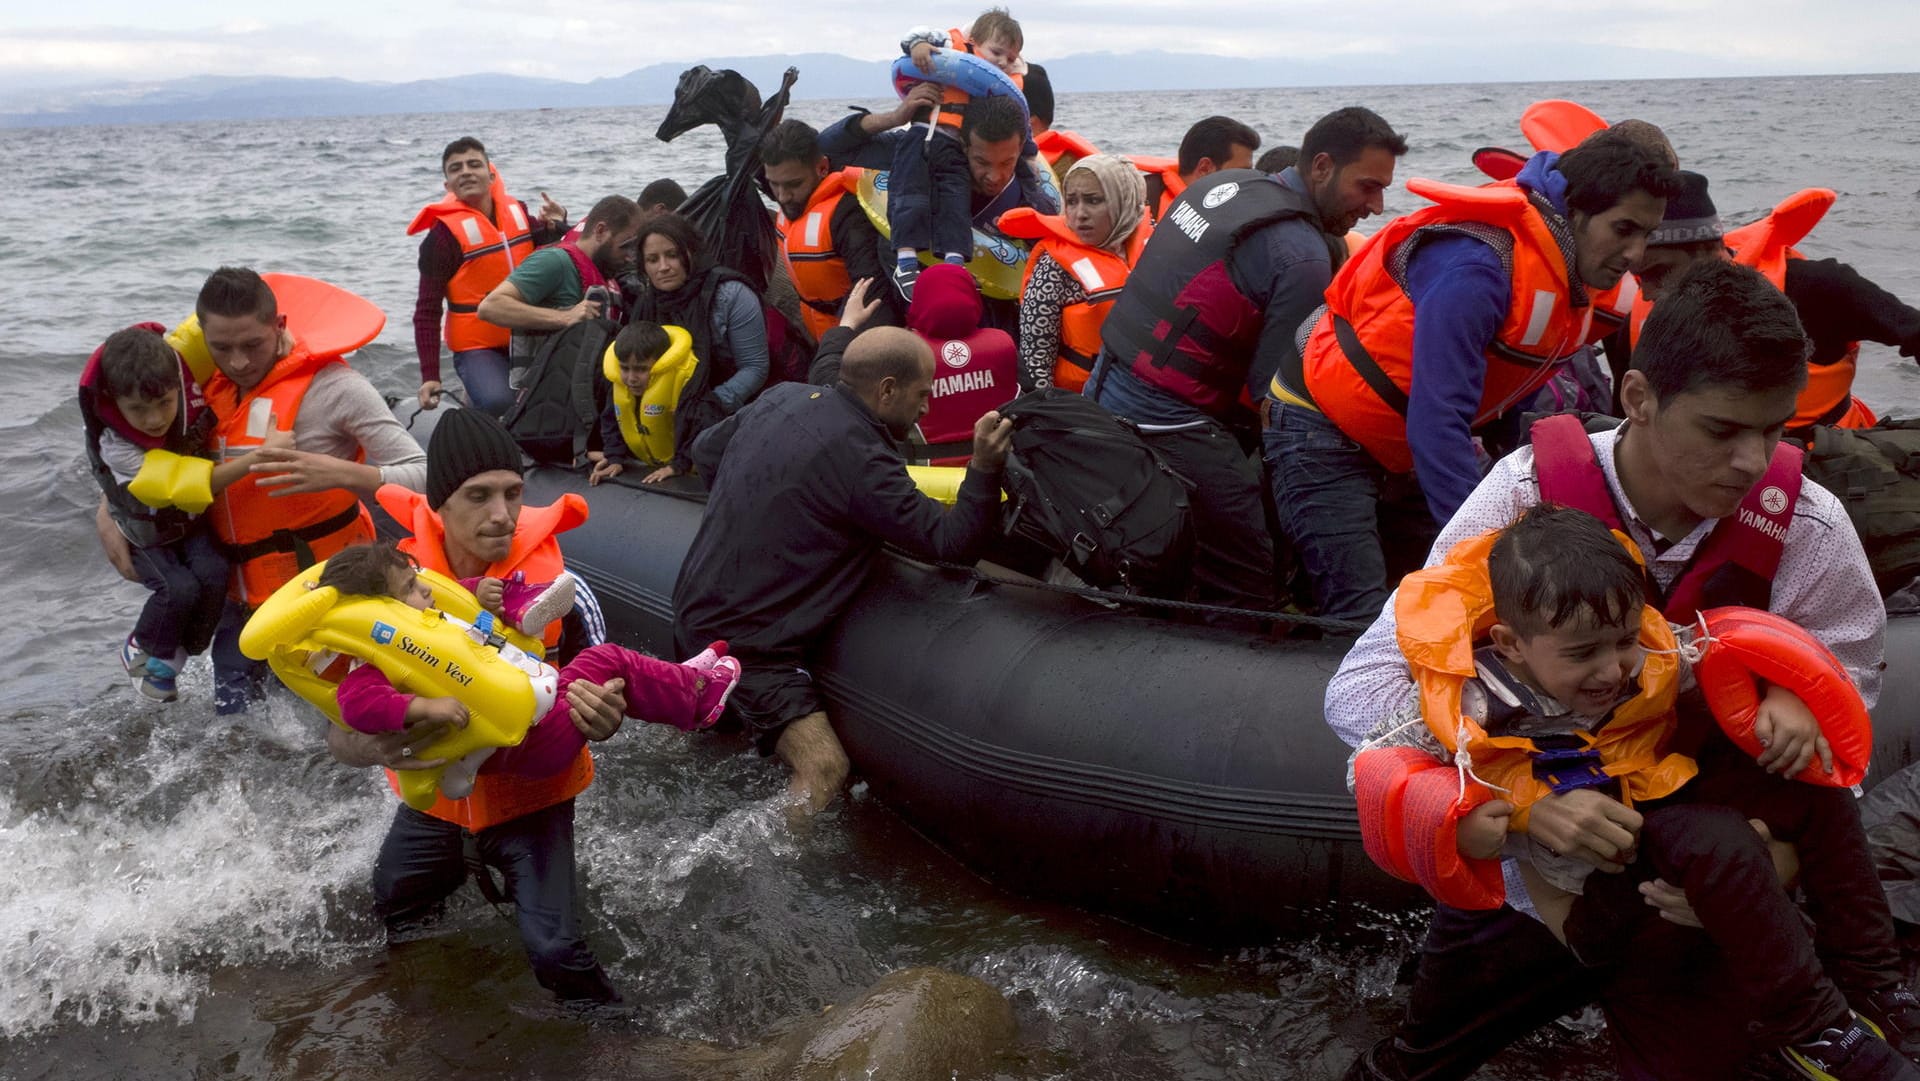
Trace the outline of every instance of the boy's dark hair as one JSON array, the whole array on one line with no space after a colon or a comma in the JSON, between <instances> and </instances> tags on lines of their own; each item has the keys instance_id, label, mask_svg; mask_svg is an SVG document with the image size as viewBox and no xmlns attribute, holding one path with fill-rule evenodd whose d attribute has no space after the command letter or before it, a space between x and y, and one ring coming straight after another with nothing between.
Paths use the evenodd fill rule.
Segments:
<instances>
[{"instance_id":1,"label":"boy's dark hair","mask_svg":"<svg viewBox=\"0 0 1920 1081\"><path fill-rule=\"evenodd\" d=\"M643 208L663 205L670 210L676 209L685 202L687 196L681 185L671 178L660 178L649 183L642 191L637 201L638 205Z\"/></svg>"},{"instance_id":2,"label":"boy's dark hair","mask_svg":"<svg viewBox=\"0 0 1920 1081\"><path fill-rule=\"evenodd\" d=\"M998 143L1015 136L1026 137L1030 134L1030 126L1022 108L1011 96L989 96L973 101L964 111L961 133L963 147L974 137L985 143Z\"/></svg>"},{"instance_id":3,"label":"boy's dark hair","mask_svg":"<svg viewBox=\"0 0 1920 1081\"><path fill-rule=\"evenodd\" d=\"M1304 136L1299 153L1300 160L1309 165L1322 153L1328 154L1336 167L1343 167L1356 161L1369 149L1384 149L1397 158L1407 154L1408 145L1404 137L1398 133L1379 115L1364 107L1350 106L1333 111L1316 121Z\"/></svg>"},{"instance_id":4,"label":"boy's dark hair","mask_svg":"<svg viewBox=\"0 0 1920 1081\"><path fill-rule=\"evenodd\" d=\"M471 136L465 136L450 142L443 151L441 162L443 174L447 161L457 154L463 154L470 151L478 151L484 158L488 157L488 152L480 140Z\"/></svg>"},{"instance_id":5,"label":"boy's dark hair","mask_svg":"<svg viewBox=\"0 0 1920 1081\"><path fill-rule=\"evenodd\" d=\"M273 321L278 317L277 301L271 289L254 270L242 267L221 267L208 277L196 299L195 310L197 318L204 322L210 314L228 318L251 316L263 322Z\"/></svg>"},{"instance_id":6,"label":"boy's dark hair","mask_svg":"<svg viewBox=\"0 0 1920 1081\"><path fill-rule=\"evenodd\" d=\"M102 347L100 372L102 393L110 397L135 397L143 399L159 399L181 388L180 359L161 334L141 327L129 327L116 332L107 338Z\"/></svg>"},{"instance_id":7,"label":"boy's dark hair","mask_svg":"<svg viewBox=\"0 0 1920 1081\"><path fill-rule=\"evenodd\" d=\"M605 196L594 204L583 224L582 233L590 233L598 224L605 223L611 232L616 234L634 223L640 216L639 206L634 200L622 195L615 194Z\"/></svg>"},{"instance_id":8,"label":"boy's dark hair","mask_svg":"<svg viewBox=\"0 0 1920 1081\"><path fill-rule=\"evenodd\" d=\"M1595 216L1613 208L1636 190L1664 200L1680 195L1685 185L1677 170L1643 140L1608 128L1592 135L1559 157L1556 168L1567 181L1566 202L1569 210Z\"/></svg>"},{"instance_id":9,"label":"boy's dark hair","mask_svg":"<svg viewBox=\"0 0 1920 1081\"><path fill-rule=\"evenodd\" d=\"M1299 163L1301 151L1298 147L1288 145L1274 146L1260 155L1255 164L1255 170L1267 173L1278 173Z\"/></svg>"},{"instance_id":10,"label":"boy's dark hair","mask_svg":"<svg viewBox=\"0 0 1920 1081\"><path fill-rule=\"evenodd\" d=\"M1632 369L1642 372L1657 400L1664 402L1694 389L1709 387L1752 393L1805 387L1810 343L1791 301L1757 271L1728 261L1707 259L1688 268L1654 306L1632 354Z\"/></svg>"},{"instance_id":11,"label":"boy's dark hair","mask_svg":"<svg viewBox=\"0 0 1920 1081\"><path fill-rule=\"evenodd\" d=\"M776 166L795 161L811 166L821 158L817 131L802 121L795 119L785 119L773 128L764 139L761 146L761 158L764 165Z\"/></svg>"},{"instance_id":12,"label":"boy's dark hair","mask_svg":"<svg viewBox=\"0 0 1920 1081\"><path fill-rule=\"evenodd\" d=\"M1487 559L1496 617L1524 639L1559 628L1584 615L1600 626L1636 626L1647 600L1646 581L1642 568L1603 522L1587 512L1555 504L1538 504L1528 509L1495 540Z\"/></svg>"},{"instance_id":13,"label":"boy's dark hair","mask_svg":"<svg viewBox=\"0 0 1920 1081\"><path fill-rule=\"evenodd\" d=\"M392 542L356 544L343 549L327 559L317 582L318 586L336 588L342 596L389 596L388 571L393 568L412 569L418 565L413 557L401 551Z\"/></svg>"},{"instance_id":14,"label":"boy's dark hair","mask_svg":"<svg viewBox=\"0 0 1920 1081\"><path fill-rule=\"evenodd\" d=\"M1177 153L1177 170L1183 176L1193 173L1202 158L1211 159L1216 166L1222 166L1231 157L1235 146L1246 146L1250 151L1257 150L1261 142L1259 134L1246 124L1230 117L1214 115L1202 119L1191 126L1181 140Z\"/></svg>"},{"instance_id":15,"label":"boy's dark hair","mask_svg":"<svg viewBox=\"0 0 1920 1081\"><path fill-rule=\"evenodd\" d=\"M657 215L647 221L642 227L636 242L636 251L640 253L644 272L644 255L647 239L656 234L664 236L671 240L679 251L690 275L698 267L702 244L700 233L690 220L679 214L670 212Z\"/></svg>"},{"instance_id":16,"label":"boy's dark hair","mask_svg":"<svg viewBox=\"0 0 1920 1081\"><path fill-rule=\"evenodd\" d=\"M671 346L671 340L665 330L657 324L643 320L633 322L621 330L613 342L614 353L619 363L623 365L633 365L650 364L660 359Z\"/></svg>"},{"instance_id":17,"label":"boy's dark hair","mask_svg":"<svg viewBox=\"0 0 1920 1081\"><path fill-rule=\"evenodd\" d=\"M1017 50L1024 46L1023 33L1019 24L1005 7L992 7L978 16L968 31L970 41L981 44L1000 41L1010 44Z\"/></svg>"}]
</instances>

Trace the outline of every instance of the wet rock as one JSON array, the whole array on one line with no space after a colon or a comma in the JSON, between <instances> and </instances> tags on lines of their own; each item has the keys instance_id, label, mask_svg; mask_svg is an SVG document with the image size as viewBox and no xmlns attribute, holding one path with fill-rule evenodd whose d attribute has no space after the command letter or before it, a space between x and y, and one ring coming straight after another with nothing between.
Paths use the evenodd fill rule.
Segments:
<instances>
[{"instance_id":1,"label":"wet rock","mask_svg":"<svg viewBox=\"0 0 1920 1081\"><path fill-rule=\"evenodd\" d=\"M1010 1006L998 990L981 980L934 968L910 968L887 975L854 1002L833 1009L779 1041L769 1077L816 1081L851 1081L882 1077L894 1081L944 1081L989 1076L994 1058L1012 1044L1017 1028Z\"/></svg>"}]
</instances>

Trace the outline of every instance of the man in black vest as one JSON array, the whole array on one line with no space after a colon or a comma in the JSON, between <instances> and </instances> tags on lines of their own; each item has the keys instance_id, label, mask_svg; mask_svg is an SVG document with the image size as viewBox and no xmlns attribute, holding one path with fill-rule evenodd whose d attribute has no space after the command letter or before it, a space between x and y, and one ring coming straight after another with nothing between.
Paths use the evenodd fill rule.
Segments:
<instances>
[{"instance_id":1,"label":"man in black vest","mask_svg":"<svg viewBox=\"0 0 1920 1081\"><path fill-rule=\"evenodd\" d=\"M1382 195L1407 144L1379 115L1351 106L1318 120L1302 142L1301 166L1273 176L1246 170L1223 170L1194 182L1162 219L1104 325L1102 352L1086 391L1114 414L1134 425L1160 455L1195 487L1192 502L1199 545L1190 594L1196 601L1264 609L1273 605L1273 546L1262 507L1259 472L1246 451L1258 423L1253 408L1304 319L1315 309L1346 251L1345 236L1361 218L1382 212Z\"/></svg>"}]
</instances>

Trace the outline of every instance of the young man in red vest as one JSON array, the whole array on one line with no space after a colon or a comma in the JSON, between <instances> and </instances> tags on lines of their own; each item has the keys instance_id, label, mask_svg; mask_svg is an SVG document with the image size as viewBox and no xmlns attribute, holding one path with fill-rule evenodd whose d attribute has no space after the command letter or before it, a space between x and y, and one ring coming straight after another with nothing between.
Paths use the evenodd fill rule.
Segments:
<instances>
[{"instance_id":1,"label":"young man in red vest","mask_svg":"<svg viewBox=\"0 0 1920 1081\"><path fill-rule=\"evenodd\" d=\"M560 239L568 230L566 211L543 192L539 218L532 218L525 203L509 196L482 143L469 135L451 142L442 153L442 171L446 197L422 209L408 228L409 235L424 232L419 251L420 282L414 317L415 342L422 380L417 395L422 410L436 407L441 390L440 349L444 308L444 338L471 405L499 416L514 398L508 383L508 331L478 319L477 304L536 248Z\"/></svg>"},{"instance_id":2,"label":"young man in red vest","mask_svg":"<svg viewBox=\"0 0 1920 1081\"><path fill-rule=\"evenodd\" d=\"M1858 538L1835 496L1799 475L1799 452L1779 441L1804 381L1807 340L1785 297L1752 270L1715 262L1690 271L1655 310L1622 390L1626 423L1589 437L1560 417L1536 424L1531 442L1497 463L1439 534L1429 565L1461 540L1509 524L1544 499L1590 510L1633 539L1647 558L1650 596L1674 622L1690 622L1701 608L1727 604L1759 606L1796 621L1834 651L1871 705L1880 688L1885 613ZM1684 895L1657 881L1640 889L1670 920L1633 941L1617 969L1583 967L1535 918L1512 907L1483 912L1437 907L1401 1028L1356 1061L1349 1078L1462 1079L1513 1040L1598 996L1606 1008L1624 1078L1729 1077L1754 1049L1739 996L1712 950L1689 927ZM1325 707L1328 724L1351 746L1411 687L1390 601L1329 683ZM1638 814L1593 793L1574 791L1535 804L1526 827L1530 837L1606 873L1621 873L1638 828ZM1902 987L1899 957L1887 950L1879 962L1828 966L1852 1009L1871 1018L1908 1057L1920 1049L1920 1004ZM1870 875L1852 885L1859 904L1848 912L1816 912L1817 941L1890 920L1883 891ZM1784 783L1759 772L1715 732L1696 735L1702 776L1730 784ZM1782 797L1797 800L1805 815L1858 815L1850 791L1789 783ZM1841 1078L1860 1045L1840 1034L1813 1055ZM1802 851L1803 872L1833 876L1840 852ZM1770 693L1763 710L1805 709Z\"/></svg>"},{"instance_id":3,"label":"young man in red vest","mask_svg":"<svg viewBox=\"0 0 1920 1081\"><path fill-rule=\"evenodd\" d=\"M375 905L392 933L402 933L433 917L469 874L465 849L470 842L482 865L501 869L536 979L563 1002L616 1002L620 997L586 944L579 919L573 840L574 798L593 781L593 758L583 747L572 766L548 778L481 773L471 795L458 801L442 798L425 813L400 803L374 870ZM477 410L451 411L436 427L427 455L426 495L390 485L380 491L380 502L414 535L401 546L424 566L457 577L504 577L521 570L529 581L550 581L563 570L556 535L586 520L585 502L570 494L549 507L522 509L522 452L499 422ZM427 721L399 732L369 735L330 725L327 744L338 761L355 766L382 765L390 770L429 767L443 762L422 759L421 751L446 732L445 724ZM573 681L567 690L574 724L588 740L603 741L618 732L625 710L623 690L618 680L602 685ZM597 603L584 581L577 581L575 609L542 633L550 650L561 660L605 637ZM480 881L482 893L496 897L490 871Z\"/></svg>"}]
</instances>

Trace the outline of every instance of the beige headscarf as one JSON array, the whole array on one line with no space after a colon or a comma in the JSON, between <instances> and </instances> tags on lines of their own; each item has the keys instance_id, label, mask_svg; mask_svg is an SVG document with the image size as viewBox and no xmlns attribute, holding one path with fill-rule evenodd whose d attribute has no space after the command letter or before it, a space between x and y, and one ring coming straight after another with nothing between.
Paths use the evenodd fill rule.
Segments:
<instances>
[{"instance_id":1,"label":"beige headscarf","mask_svg":"<svg viewBox=\"0 0 1920 1081\"><path fill-rule=\"evenodd\" d=\"M1098 154L1079 159L1070 167L1062 181L1063 192L1067 181L1075 174L1083 171L1091 174L1101 188L1113 213L1113 227L1109 237L1099 246L1124 256L1128 241L1144 216L1146 193L1144 178L1133 164L1117 156Z\"/></svg>"}]
</instances>

